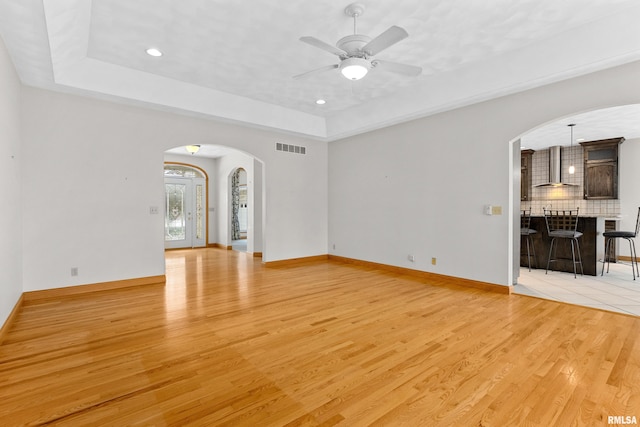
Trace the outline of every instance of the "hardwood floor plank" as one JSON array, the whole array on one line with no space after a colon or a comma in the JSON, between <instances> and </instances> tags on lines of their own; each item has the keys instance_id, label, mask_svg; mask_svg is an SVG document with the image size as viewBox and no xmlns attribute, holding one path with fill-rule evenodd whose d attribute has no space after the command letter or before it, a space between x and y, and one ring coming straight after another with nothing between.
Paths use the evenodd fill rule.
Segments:
<instances>
[{"instance_id":1,"label":"hardwood floor plank","mask_svg":"<svg viewBox=\"0 0 640 427\"><path fill-rule=\"evenodd\" d=\"M247 254L213 248L166 252L166 285L126 288L23 302L0 346L0 425L171 425L293 426L326 425L530 426L607 425L608 416L640 416L640 318L512 294L506 295L451 284L451 280L426 280L397 272L321 259L268 268Z\"/></svg>"}]
</instances>

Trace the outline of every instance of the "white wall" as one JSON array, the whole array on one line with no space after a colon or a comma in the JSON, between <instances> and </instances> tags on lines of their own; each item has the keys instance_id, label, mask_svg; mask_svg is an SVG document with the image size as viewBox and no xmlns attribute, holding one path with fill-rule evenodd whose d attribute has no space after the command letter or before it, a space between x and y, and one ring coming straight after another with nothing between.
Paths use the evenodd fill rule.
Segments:
<instances>
[{"instance_id":1,"label":"white wall","mask_svg":"<svg viewBox=\"0 0 640 427\"><path fill-rule=\"evenodd\" d=\"M635 230L637 216L640 205L640 167L638 167L640 160L640 138L634 139L627 139L619 146L619 188L620 212L622 219L618 224L618 229L628 231ZM628 243L620 238L618 243L619 255L630 256ZM636 249L640 252L640 237L636 243Z\"/></svg>"},{"instance_id":2,"label":"white wall","mask_svg":"<svg viewBox=\"0 0 640 427\"><path fill-rule=\"evenodd\" d=\"M164 151L185 143L223 145L244 151L264 161L266 196L264 261L326 254L327 218L327 143L207 120L23 87L24 211L24 291L159 275L164 274L163 217L149 214L149 206L162 206ZM307 146L307 156L276 152L275 141ZM303 224L309 232L302 236L291 231L299 229ZM72 266L80 269L77 277L70 276Z\"/></svg>"},{"instance_id":3,"label":"white wall","mask_svg":"<svg viewBox=\"0 0 640 427\"><path fill-rule=\"evenodd\" d=\"M24 169L24 291L160 275L164 274L163 238L163 215L150 215L149 206L163 206L163 149L154 147L161 135L153 122L145 121L146 115L132 109L122 109L118 106L24 87L23 101ZM69 270L78 267L79 275L72 278Z\"/></svg>"},{"instance_id":4,"label":"white wall","mask_svg":"<svg viewBox=\"0 0 640 427\"><path fill-rule=\"evenodd\" d=\"M20 95L21 89L19 81L2 40L0 38L0 182L2 182L2 209L0 209L0 224L2 224L2 237L0 241L0 328L4 324L19 299L22 292L22 262L21 171L22 158L20 124Z\"/></svg>"},{"instance_id":5,"label":"white wall","mask_svg":"<svg viewBox=\"0 0 640 427\"><path fill-rule=\"evenodd\" d=\"M329 251L337 255L504 285L510 284L512 278L511 247L513 198L510 194L512 175L509 143L528 131L547 122L576 113L610 106L640 103L640 86L636 77L640 74L640 62L631 64L512 95L331 143L329 150ZM503 206L503 215L489 216L483 214L483 205ZM415 255L415 262L407 261L408 254ZM437 265L431 265L431 257L437 258Z\"/></svg>"}]
</instances>

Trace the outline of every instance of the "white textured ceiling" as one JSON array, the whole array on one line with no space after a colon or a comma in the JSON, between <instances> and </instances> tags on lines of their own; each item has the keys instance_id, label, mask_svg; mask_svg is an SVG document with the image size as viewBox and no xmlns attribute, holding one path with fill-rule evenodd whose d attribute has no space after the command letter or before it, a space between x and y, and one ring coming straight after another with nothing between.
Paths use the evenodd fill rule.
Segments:
<instances>
[{"instance_id":1,"label":"white textured ceiling","mask_svg":"<svg viewBox=\"0 0 640 427\"><path fill-rule=\"evenodd\" d=\"M350 1L324 0L277 2L270 0L235 1L227 0L0 0L0 32L24 84L136 103L300 134L324 140L331 140L640 59L640 2L636 0L372 0L364 1L365 12L358 20L358 32L374 37L395 24L407 30L409 37L378 54L376 58L423 67L420 77L407 77L376 69L359 82L348 81L335 70L293 81L292 76L339 61L336 56L299 41L300 36L312 36L331 44L353 31L353 20L343 13ZM158 59L144 54L147 47L157 47L165 53ZM314 104L319 97L327 101L324 106ZM619 110L617 126L624 126ZM637 110L630 114L637 119Z\"/></svg>"},{"instance_id":2,"label":"white textured ceiling","mask_svg":"<svg viewBox=\"0 0 640 427\"><path fill-rule=\"evenodd\" d=\"M640 105L631 105L608 108L567 117L542 126L528 133L521 138L521 147L537 150L556 145L565 146L570 146L572 136L569 124L576 124L573 128L573 143L620 137L627 139L640 138Z\"/></svg>"}]
</instances>

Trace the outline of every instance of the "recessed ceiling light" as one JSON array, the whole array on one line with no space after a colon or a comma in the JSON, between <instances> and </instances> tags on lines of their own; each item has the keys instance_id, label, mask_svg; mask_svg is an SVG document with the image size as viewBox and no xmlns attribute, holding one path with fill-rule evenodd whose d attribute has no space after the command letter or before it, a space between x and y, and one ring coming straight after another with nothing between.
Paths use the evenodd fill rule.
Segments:
<instances>
[{"instance_id":1,"label":"recessed ceiling light","mask_svg":"<svg viewBox=\"0 0 640 427\"><path fill-rule=\"evenodd\" d=\"M321 105L323 105L327 102L323 99L318 99L317 101L316 99L316 104Z\"/></svg>"},{"instance_id":2,"label":"recessed ceiling light","mask_svg":"<svg viewBox=\"0 0 640 427\"><path fill-rule=\"evenodd\" d=\"M161 51L156 48L150 48L146 50L146 53L151 56L158 57L162 56L163 54Z\"/></svg>"},{"instance_id":3,"label":"recessed ceiling light","mask_svg":"<svg viewBox=\"0 0 640 427\"><path fill-rule=\"evenodd\" d=\"M580 142L585 141L585 138L578 138L577 137L576 142Z\"/></svg>"}]
</instances>

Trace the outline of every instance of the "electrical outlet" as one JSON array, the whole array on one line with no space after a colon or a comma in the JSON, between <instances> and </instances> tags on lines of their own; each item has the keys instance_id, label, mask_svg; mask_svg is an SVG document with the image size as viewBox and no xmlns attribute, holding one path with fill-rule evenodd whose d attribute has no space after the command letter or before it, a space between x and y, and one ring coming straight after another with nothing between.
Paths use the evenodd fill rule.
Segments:
<instances>
[{"instance_id":1,"label":"electrical outlet","mask_svg":"<svg viewBox=\"0 0 640 427\"><path fill-rule=\"evenodd\" d=\"M435 257L432 257L431 262L432 265L436 265L436 263L437 261Z\"/></svg>"},{"instance_id":2,"label":"electrical outlet","mask_svg":"<svg viewBox=\"0 0 640 427\"><path fill-rule=\"evenodd\" d=\"M78 267L72 267L71 270L71 276L78 276Z\"/></svg>"},{"instance_id":3,"label":"electrical outlet","mask_svg":"<svg viewBox=\"0 0 640 427\"><path fill-rule=\"evenodd\" d=\"M415 256L410 254L409 256L408 254L408 260L411 262L415 262Z\"/></svg>"},{"instance_id":4,"label":"electrical outlet","mask_svg":"<svg viewBox=\"0 0 640 427\"><path fill-rule=\"evenodd\" d=\"M149 210L150 214L158 214L159 212L159 208L156 206L150 206Z\"/></svg>"}]
</instances>

